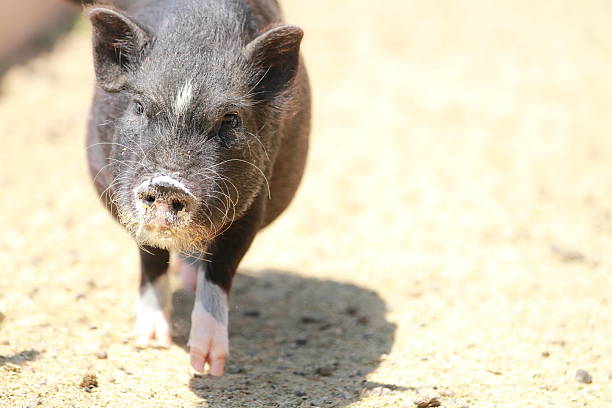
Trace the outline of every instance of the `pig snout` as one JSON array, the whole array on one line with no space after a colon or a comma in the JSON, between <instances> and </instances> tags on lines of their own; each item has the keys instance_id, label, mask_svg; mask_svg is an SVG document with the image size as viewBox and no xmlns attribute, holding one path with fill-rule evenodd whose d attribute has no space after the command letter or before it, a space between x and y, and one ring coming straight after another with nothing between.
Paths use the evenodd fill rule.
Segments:
<instances>
[{"instance_id":1,"label":"pig snout","mask_svg":"<svg viewBox=\"0 0 612 408\"><path fill-rule=\"evenodd\" d=\"M147 215L147 224L157 227L172 227L179 223L183 223L185 217L194 211L197 204L194 194L180 181L170 176L163 175L144 182L134 190L137 205L145 211Z\"/></svg>"}]
</instances>

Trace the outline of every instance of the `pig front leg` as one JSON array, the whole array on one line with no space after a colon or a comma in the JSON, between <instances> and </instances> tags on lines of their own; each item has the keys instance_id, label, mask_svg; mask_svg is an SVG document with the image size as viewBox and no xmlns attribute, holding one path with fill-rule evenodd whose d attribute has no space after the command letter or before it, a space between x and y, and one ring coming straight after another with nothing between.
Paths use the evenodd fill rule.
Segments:
<instances>
[{"instance_id":1,"label":"pig front leg","mask_svg":"<svg viewBox=\"0 0 612 408\"><path fill-rule=\"evenodd\" d=\"M154 339L159 345L166 346L171 345L171 327L169 322L170 302L169 282L167 273L170 255L168 251L151 247L140 248L141 268L141 277L139 291L139 295L136 306L136 324L134 330L137 344L144 346Z\"/></svg>"},{"instance_id":2,"label":"pig front leg","mask_svg":"<svg viewBox=\"0 0 612 408\"><path fill-rule=\"evenodd\" d=\"M229 353L228 326L228 299L232 280L240 261L251 243L260 224L259 219L251 216L246 216L242 220L235 222L231 228L216 239L209 247L208 261L198 261L195 303L191 317L191 328L189 341L191 364L196 371L203 372L207 363L209 367L211 376L223 376L225 361Z\"/></svg>"},{"instance_id":3,"label":"pig front leg","mask_svg":"<svg viewBox=\"0 0 612 408\"><path fill-rule=\"evenodd\" d=\"M228 293L222 288L206 278L206 265L202 265L197 272L196 296L191 317L192 322L189 340L191 363L194 369L199 372L203 372L207 363L213 376L219 376L223 374L225 360L229 353L228 326Z\"/></svg>"},{"instance_id":4,"label":"pig front leg","mask_svg":"<svg viewBox=\"0 0 612 408\"><path fill-rule=\"evenodd\" d=\"M197 257L189 256L190 255L179 254L178 258L179 268L180 275L182 283L182 288L183 290L193 294L196 290L198 268L200 267Z\"/></svg>"}]
</instances>

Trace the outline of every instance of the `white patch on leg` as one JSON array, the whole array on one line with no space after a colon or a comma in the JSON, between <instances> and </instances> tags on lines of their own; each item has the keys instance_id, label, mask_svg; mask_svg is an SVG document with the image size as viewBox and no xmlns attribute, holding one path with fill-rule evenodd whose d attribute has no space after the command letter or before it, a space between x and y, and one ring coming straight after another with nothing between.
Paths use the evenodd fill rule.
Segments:
<instances>
[{"instance_id":1,"label":"white patch on leg","mask_svg":"<svg viewBox=\"0 0 612 408\"><path fill-rule=\"evenodd\" d=\"M174 106L174 110L176 115L178 116L184 113L188 107L191 101L193 94L193 89L191 80L188 80L178 92L175 99Z\"/></svg>"},{"instance_id":2,"label":"white patch on leg","mask_svg":"<svg viewBox=\"0 0 612 408\"><path fill-rule=\"evenodd\" d=\"M134 330L139 345L147 345L150 340L156 340L158 344L166 346L171 344L171 333L169 321L170 304L169 299L170 298L168 278L167 274L163 274L152 284L148 284L141 289L136 305L136 324Z\"/></svg>"},{"instance_id":3,"label":"white patch on leg","mask_svg":"<svg viewBox=\"0 0 612 408\"><path fill-rule=\"evenodd\" d=\"M204 270L202 267L197 274L196 298L191 318L192 322L189 340L191 363L194 369L199 372L203 372L207 363L213 376L219 376L223 374L225 360L229 353L228 326L228 301L226 293L218 286L206 280Z\"/></svg>"}]
</instances>

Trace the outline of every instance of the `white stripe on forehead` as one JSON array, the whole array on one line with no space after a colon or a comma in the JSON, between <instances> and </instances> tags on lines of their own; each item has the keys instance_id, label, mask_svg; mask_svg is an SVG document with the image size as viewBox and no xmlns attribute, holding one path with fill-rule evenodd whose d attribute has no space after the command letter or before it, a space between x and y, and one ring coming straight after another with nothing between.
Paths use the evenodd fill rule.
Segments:
<instances>
[{"instance_id":1,"label":"white stripe on forehead","mask_svg":"<svg viewBox=\"0 0 612 408\"><path fill-rule=\"evenodd\" d=\"M177 116L183 114L187 109L192 98L193 94L193 89L191 79L188 79L185 83L179 90L176 96L174 104L174 111Z\"/></svg>"}]
</instances>

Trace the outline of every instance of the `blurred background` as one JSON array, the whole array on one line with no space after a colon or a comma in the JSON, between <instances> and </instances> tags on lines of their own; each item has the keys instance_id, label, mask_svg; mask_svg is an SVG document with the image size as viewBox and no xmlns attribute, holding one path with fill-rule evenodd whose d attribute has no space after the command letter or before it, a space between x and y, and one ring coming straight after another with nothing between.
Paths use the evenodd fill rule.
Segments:
<instances>
[{"instance_id":1,"label":"blurred background","mask_svg":"<svg viewBox=\"0 0 612 408\"><path fill-rule=\"evenodd\" d=\"M0 1L0 309L6 317L0 332L0 405L13 406L116 406L116 402L145 407L411 407L421 400L447 407L604 407L612 405L612 211L612 3L606 0L572 1L432 1L388 0L282 1L288 21L305 29L303 51L312 82L314 109L310 156L305 178L293 205L275 224L261 233L243 263L232 302L231 331L232 356L228 375L219 380L190 378L183 348L135 350L128 339L138 278L135 246L97 201L86 170L84 134L93 87L89 26L74 8L57 1ZM87 394L78 385L84 372L95 371L101 386ZM177 314L175 331L186 333ZM108 353L108 359L96 358L99 349Z\"/></svg>"}]
</instances>

